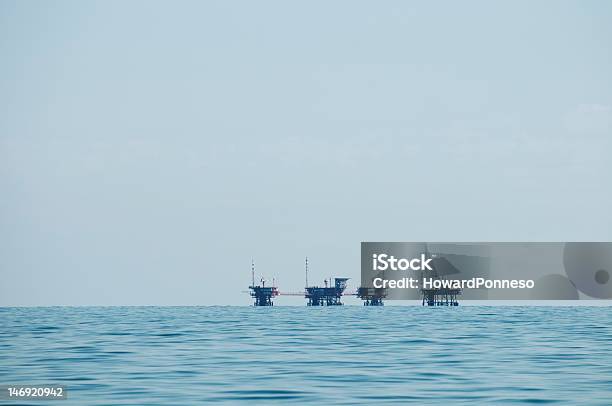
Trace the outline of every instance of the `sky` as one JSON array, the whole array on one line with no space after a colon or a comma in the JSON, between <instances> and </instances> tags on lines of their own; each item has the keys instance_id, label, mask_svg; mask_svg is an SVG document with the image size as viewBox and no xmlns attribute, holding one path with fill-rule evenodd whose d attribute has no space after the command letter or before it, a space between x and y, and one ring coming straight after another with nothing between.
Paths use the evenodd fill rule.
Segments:
<instances>
[{"instance_id":1,"label":"sky","mask_svg":"<svg viewBox=\"0 0 612 406\"><path fill-rule=\"evenodd\" d=\"M332 276L350 276L353 288L359 281L360 241L612 241L612 3L605 1L411 1L255 1L0 1L0 306L79 305L246 305L252 301L244 292L250 283L251 257L255 261L257 277L276 278L281 291L297 292L304 288L304 256L309 256L311 284ZM303 303L301 298L278 298L278 304Z\"/></svg>"}]
</instances>

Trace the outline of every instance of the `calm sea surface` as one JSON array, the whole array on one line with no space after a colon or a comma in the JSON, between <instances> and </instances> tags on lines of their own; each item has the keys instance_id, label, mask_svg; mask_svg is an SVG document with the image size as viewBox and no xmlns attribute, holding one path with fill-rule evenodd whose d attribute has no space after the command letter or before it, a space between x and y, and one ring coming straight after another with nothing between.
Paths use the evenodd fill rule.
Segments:
<instances>
[{"instance_id":1,"label":"calm sea surface","mask_svg":"<svg viewBox=\"0 0 612 406\"><path fill-rule=\"evenodd\" d=\"M264 308L242 307L152 307L0 308L0 384L64 384L68 390L68 400L40 401L33 404L83 405L114 404L167 404L238 403L242 401L283 404L299 402L317 404L441 403L490 404L509 403L612 404L612 307L479 307L439 308L403 307L365 308L357 305L334 308L282 307Z\"/></svg>"}]
</instances>

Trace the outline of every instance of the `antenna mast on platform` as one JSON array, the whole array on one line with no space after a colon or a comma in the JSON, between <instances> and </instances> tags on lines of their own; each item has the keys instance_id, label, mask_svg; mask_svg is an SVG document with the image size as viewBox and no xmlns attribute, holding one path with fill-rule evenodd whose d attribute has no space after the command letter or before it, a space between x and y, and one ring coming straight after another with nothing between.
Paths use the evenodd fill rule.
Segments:
<instances>
[{"instance_id":1,"label":"antenna mast on platform","mask_svg":"<svg viewBox=\"0 0 612 406\"><path fill-rule=\"evenodd\" d=\"M255 272L254 261L252 257L252 268L251 266L252 274L252 286L255 286Z\"/></svg>"},{"instance_id":2,"label":"antenna mast on platform","mask_svg":"<svg viewBox=\"0 0 612 406\"><path fill-rule=\"evenodd\" d=\"M308 285L308 259L306 256L305 261L305 286L307 289Z\"/></svg>"}]
</instances>

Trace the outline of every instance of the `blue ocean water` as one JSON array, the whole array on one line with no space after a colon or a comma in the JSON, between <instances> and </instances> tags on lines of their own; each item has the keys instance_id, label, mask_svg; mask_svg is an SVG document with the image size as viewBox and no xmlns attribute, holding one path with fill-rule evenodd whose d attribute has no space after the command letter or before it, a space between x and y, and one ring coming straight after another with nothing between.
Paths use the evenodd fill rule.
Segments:
<instances>
[{"instance_id":1,"label":"blue ocean water","mask_svg":"<svg viewBox=\"0 0 612 406\"><path fill-rule=\"evenodd\" d=\"M356 306L322 308L276 307L270 308L238 307L100 307L0 308L0 384L64 384L68 390L68 399L61 401L38 401L33 404L90 405L240 403L378 404L382 403L455 404L546 403L612 405L612 315L610 307L493 307L423 308L418 306L371 308Z\"/></svg>"}]
</instances>

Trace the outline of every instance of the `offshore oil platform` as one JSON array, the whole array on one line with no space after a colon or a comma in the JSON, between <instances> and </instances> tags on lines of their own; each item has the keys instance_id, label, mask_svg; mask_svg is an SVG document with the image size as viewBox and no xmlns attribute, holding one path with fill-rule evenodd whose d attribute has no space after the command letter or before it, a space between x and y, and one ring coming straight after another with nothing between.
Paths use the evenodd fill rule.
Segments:
<instances>
[{"instance_id":1,"label":"offshore oil platform","mask_svg":"<svg viewBox=\"0 0 612 406\"><path fill-rule=\"evenodd\" d=\"M308 286L308 259L306 256L305 263L306 284L305 286L304 297L308 300L307 305L310 306L338 306L343 305L341 298L346 289L348 278L333 278L334 283L332 285L332 278L326 279L324 282L324 287L314 286Z\"/></svg>"},{"instance_id":2,"label":"offshore oil platform","mask_svg":"<svg viewBox=\"0 0 612 406\"><path fill-rule=\"evenodd\" d=\"M462 289L457 289L443 287L439 288L421 289L422 302L422 306L458 306L459 304L457 298L462 292ZM432 257L432 262L431 266L433 270L431 276L436 279L441 280L445 280L445 275L454 273L456 270L452 264L446 259L432 255L428 252L425 252L426 255ZM421 279L422 281L424 276L421 272Z\"/></svg>"},{"instance_id":3,"label":"offshore oil platform","mask_svg":"<svg viewBox=\"0 0 612 406\"><path fill-rule=\"evenodd\" d=\"M316 286L306 287L305 292L305 298L308 300L307 306L339 306L344 304L341 301L341 297L344 293L349 278L334 278L334 282L332 286L332 279L330 278L328 282L327 278L324 282L325 286L323 287Z\"/></svg>"},{"instance_id":4,"label":"offshore oil platform","mask_svg":"<svg viewBox=\"0 0 612 406\"><path fill-rule=\"evenodd\" d=\"M273 297L278 296L279 292L273 280L272 286L266 287L263 277L260 280L260 285L255 286L255 268L253 260L251 265L252 279L252 283L249 289L251 297L255 298L254 306L273 306Z\"/></svg>"},{"instance_id":5,"label":"offshore oil platform","mask_svg":"<svg viewBox=\"0 0 612 406\"><path fill-rule=\"evenodd\" d=\"M348 278L331 278L324 280L324 286L308 286L308 257L305 262L306 285L303 292L283 292L279 291L273 278L272 286L265 286L265 281L262 276L259 285L255 285L255 268L253 260L251 266L252 282L249 288L250 296L255 299L254 306L273 306L273 299L277 296L303 296L307 301L307 306L342 306L342 296L356 296L362 300L364 306L384 306L383 299L387 298L388 290L383 288L359 287L355 293L346 293ZM461 289L441 288L421 289L422 306L459 306L457 298L461 293ZM445 279L434 267L434 278Z\"/></svg>"}]
</instances>

